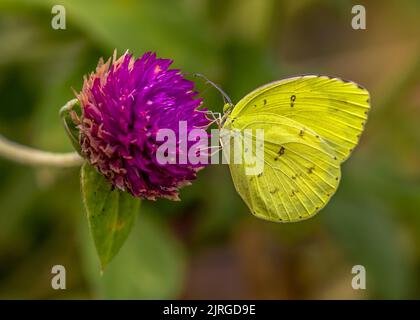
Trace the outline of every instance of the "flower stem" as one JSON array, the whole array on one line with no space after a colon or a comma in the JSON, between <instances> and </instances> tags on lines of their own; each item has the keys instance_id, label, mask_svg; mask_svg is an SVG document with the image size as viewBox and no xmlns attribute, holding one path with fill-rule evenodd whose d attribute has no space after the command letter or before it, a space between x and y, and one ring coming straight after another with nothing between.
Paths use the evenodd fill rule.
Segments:
<instances>
[{"instance_id":1,"label":"flower stem","mask_svg":"<svg viewBox=\"0 0 420 320\"><path fill-rule=\"evenodd\" d=\"M83 163L83 159L77 152L67 153L58 153L48 152L21 145L7 139L0 134L0 156L9 160L26 165L37 166L62 167L74 167L79 166ZM76 99L68 102L63 108L71 108L76 103Z\"/></svg>"},{"instance_id":2,"label":"flower stem","mask_svg":"<svg viewBox=\"0 0 420 320\"><path fill-rule=\"evenodd\" d=\"M7 139L0 135L0 156L5 158L22 164L34 166L66 167L72 167L79 166L84 162L77 152L67 153L53 153L39 150L15 143Z\"/></svg>"}]
</instances>

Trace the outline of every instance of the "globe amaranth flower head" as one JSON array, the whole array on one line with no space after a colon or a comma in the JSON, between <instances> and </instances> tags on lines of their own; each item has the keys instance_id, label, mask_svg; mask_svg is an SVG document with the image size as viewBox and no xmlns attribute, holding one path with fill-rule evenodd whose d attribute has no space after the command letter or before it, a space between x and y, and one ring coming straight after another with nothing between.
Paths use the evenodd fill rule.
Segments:
<instances>
[{"instance_id":1,"label":"globe amaranth flower head","mask_svg":"<svg viewBox=\"0 0 420 320\"><path fill-rule=\"evenodd\" d=\"M86 77L82 90L77 96L81 104L82 114L80 118L73 113L73 118L80 131L80 140L82 152L88 161L116 187L129 192L134 196L153 200L162 197L178 201L179 188L189 184L196 176L197 171L203 168L204 164L192 164L188 162L184 164L162 164L157 160L156 153L161 142L156 140L158 130L163 128L172 130L178 135L180 121L186 121L188 132L198 127L207 127L210 122L204 110L199 109L202 101L194 90L194 83L184 78L179 70L169 68L172 63L170 59L160 59L150 52L137 59L127 52L117 59L116 54L105 63L101 58L95 72ZM175 148L177 153L181 152L179 148Z\"/></svg>"}]
</instances>

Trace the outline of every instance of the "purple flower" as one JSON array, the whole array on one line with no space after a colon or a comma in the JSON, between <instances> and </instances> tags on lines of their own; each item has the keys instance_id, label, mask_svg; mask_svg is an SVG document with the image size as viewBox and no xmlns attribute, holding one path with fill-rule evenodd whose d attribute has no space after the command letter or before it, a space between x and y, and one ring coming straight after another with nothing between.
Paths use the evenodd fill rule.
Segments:
<instances>
[{"instance_id":1,"label":"purple flower","mask_svg":"<svg viewBox=\"0 0 420 320\"><path fill-rule=\"evenodd\" d=\"M130 54L126 53L117 60L116 55L105 63L100 59L96 71L86 78L81 92L77 95L83 111L80 119L73 113L73 118L80 131L80 140L82 151L87 160L117 188L128 191L134 196L154 200L159 197L177 200L179 188L189 184L196 176L197 171L203 168L203 164L193 164L189 162L182 164L161 164L157 159L156 154L158 147L163 143L156 140L158 129L171 129L178 135L180 121L186 121L188 132L199 127L207 127L210 122L204 110L199 110L202 100L197 98L197 94L194 90L194 83L184 78L178 69L168 69L173 61L166 59L158 59L154 53L147 53L137 60ZM181 152L180 148L176 148L177 153Z\"/></svg>"}]
</instances>

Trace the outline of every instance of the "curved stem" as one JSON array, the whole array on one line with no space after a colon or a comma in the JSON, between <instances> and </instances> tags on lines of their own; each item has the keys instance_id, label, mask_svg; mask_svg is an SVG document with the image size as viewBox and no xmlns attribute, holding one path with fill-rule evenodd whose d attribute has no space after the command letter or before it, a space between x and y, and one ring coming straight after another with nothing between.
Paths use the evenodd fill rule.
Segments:
<instances>
[{"instance_id":1,"label":"curved stem","mask_svg":"<svg viewBox=\"0 0 420 320\"><path fill-rule=\"evenodd\" d=\"M83 159L77 152L67 153L58 153L48 152L21 145L7 139L0 134L0 156L2 157L22 164L36 166L65 167L72 167L79 166L83 163ZM75 99L68 102L63 108L64 109L70 108L78 101Z\"/></svg>"},{"instance_id":2,"label":"curved stem","mask_svg":"<svg viewBox=\"0 0 420 320\"><path fill-rule=\"evenodd\" d=\"M23 164L35 166L69 167L79 166L83 163L83 159L76 152L70 153L55 153L43 151L32 148L18 144L7 139L0 135L0 156L13 161Z\"/></svg>"}]
</instances>

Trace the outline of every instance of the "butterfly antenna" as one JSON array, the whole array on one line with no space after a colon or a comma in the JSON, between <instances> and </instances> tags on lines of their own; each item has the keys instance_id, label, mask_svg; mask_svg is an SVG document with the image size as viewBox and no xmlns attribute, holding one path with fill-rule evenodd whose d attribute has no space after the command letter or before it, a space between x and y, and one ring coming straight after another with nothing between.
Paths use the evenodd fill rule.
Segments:
<instances>
[{"instance_id":1,"label":"butterfly antenna","mask_svg":"<svg viewBox=\"0 0 420 320\"><path fill-rule=\"evenodd\" d=\"M204 79L206 82L207 83L211 84L214 88L220 92L223 97L224 101L224 103L228 103L229 105L233 106L232 102L229 96L217 85L212 81L207 78L207 77L203 75L198 73L194 73L193 76L199 78Z\"/></svg>"}]
</instances>

